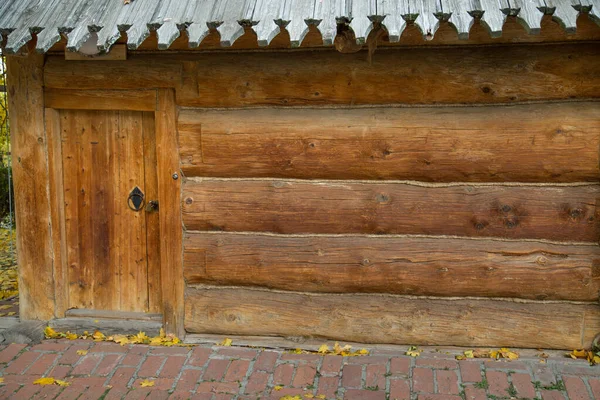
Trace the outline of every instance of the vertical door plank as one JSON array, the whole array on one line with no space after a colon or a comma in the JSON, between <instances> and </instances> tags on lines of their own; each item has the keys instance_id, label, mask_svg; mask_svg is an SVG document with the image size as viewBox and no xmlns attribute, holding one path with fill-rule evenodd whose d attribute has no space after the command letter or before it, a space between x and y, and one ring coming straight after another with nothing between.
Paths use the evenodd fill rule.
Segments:
<instances>
[{"instance_id":1,"label":"vertical door plank","mask_svg":"<svg viewBox=\"0 0 600 400\"><path fill-rule=\"evenodd\" d=\"M61 132L63 167L64 202L65 222L66 254L68 271L69 299L69 308L75 307L80 308L84 307L82 298L84 291L83 277L81 273L81 269L79 239L79 229L80 225L78 201L78 195L79 191L78 186L80 142L79 137L80 133L79 128L76 123L74 112L68 111L61 111Z\"/></svg>"},{"instance_id":2,"label":"vertical door plank","mask_svg":"<svg viewBox=\"0 0 600 400\"><path fill-rule=\"evenodd\" d=\"M19 266L20 310L20 317L25 320L34 319L48 320L54 316L54 289L51 241L51 222L49 198L49 181L44 120L43 79L44 56L32 54L26 57L7 57L7 84L11 126L11 138L15 201L16 229L16 242Z\"/></svg>"},{"instance_id":3,"label":"vertical door plank","mask_svg":"<svg viewBox=\"0 0 600 400\"><path fill-rule=\"evenodd\" d=\"M80 295L81 304L82 308L87 308L92 309L95 307L93 303L93 275L94 265L93 248L94 232L92 224L92 176L91 142L96 140L92 127L91 117L93 112L89 111L85 111L80 113L74 112L74 120L76 124L78 135L79 156L77 180L77 194L79 225L78 234L78 243L80 258L80 284L81 288Z\"/></svg>"},{"instance_id":4,"label":"vertical door plank","mask_svg":"<svg viewBox=\"0 0 600 400\"><path fill-rule=\"evenodd\" d=\"M115 218L112 206L114 197L114 186L112 180L115 168L111 165L111 156L109 152L111 148L111 137L113 132L118 131L118 122L115 112L106 111L104 112L94 112L90 114L92 137L89 143L90 147L90 169L86 175L91 177L91 185L89 192L91 219L89 224L93 233L92 243L87 247L91 252L90 274L92 285L91 295L94 309L118 309L119 303L119 297L114 295L118 290L118 284L115 284L115 268L119 266L112 264L112 249L113 239L111 226ZM81 244L86 249L86 243Z\"/></svg>"},{"instance_id":5,"label":"vertical door plank","mask_svg":"<svg viewBox=\"0 0 600 400\"><path fill-rule=\"evenodd\" d=\"M119 147L120 162L119 166L120 182L120 198L121 240L121 301L120 310L135 311L147 311L148 295L146 251L146 219L144 210L134 211L129 208L127 200L130 192L137 186L145 193L144 174L144 165L142 119L142 113L131 111L119 111L120 124Z\"/></svg>"},{"instance_id":6,"label":"vertical door plank","mask_svg":"<svg viewBox=\"0 0 600 400\"><path fill-rule=\"evenodd\" d=\"M182 243L181 190L181 175L179 161L176 121L176 108L174 91L170 89L159 89L157 95L157 110L155 115L158 183L160 231L162 237L169 239L160 241L161 269L161 283L162 289L164 325L167 332L180 336L184 336L183 317L184 293ZM177 174L179 179L173 179L173 174Z\"/></svg>"},{"instance_id":7,"label":"vertical door plank","mask_svg":"<svg viewBox=\"0 0 600 400\"><path fill-rule=\"evenodd\" d=\"M149 304L148 308L150 313L162 313L162 297L160 283L160 241L159 212L147 212L146 218L147 252L148 274L148 298ZM142 118L144 142L145 181L146 195L148 201L153 200L158 200L158 185L156 159L156 147L155 124L154 113L144 112Z\"/></svg>"},{"instance_id":8,"label":"vertical door plank","mask_svg":"<svg viewBox=\"0 0 600 400\"><path fill-rule=\"evenodd\" d=\"M67 260L66 256L65 225L65 206L63 179L63 167L61 133L61 116L59 111L53 109L45 108L46 134L48 149L49 181L52 237L53 276L55 284L55 305L54 316L58 318L64 317L64 313L68 308L68 296L69 286Z\"/></svg>"}]
</instances>

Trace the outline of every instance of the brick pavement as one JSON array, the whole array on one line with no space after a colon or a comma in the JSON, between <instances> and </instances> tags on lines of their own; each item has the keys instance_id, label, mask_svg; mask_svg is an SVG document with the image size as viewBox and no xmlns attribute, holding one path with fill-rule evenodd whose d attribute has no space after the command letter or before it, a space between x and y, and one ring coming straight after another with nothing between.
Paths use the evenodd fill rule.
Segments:
<instances>
[{"instance_id":1,"label":"brick pavement","mask_svg":"<svg viewBox=\"0 0 600 400\"><path fill-rule=\"evenodd\" d=\"M600 367L589 367L585 361L565 358L561 352L554 352L546 364L541 364L532 351L516 361L466 360L457 362L454 357L461 349L438 351L428 347L419 358L404 357L401 346L375 348L369 356L349 357L309 354L294 354L289 352L241 347L225 347L202 345L191 348L172 348L138 345L120 346L116 344L85 341L49 340L35 346L16 345L0 346L0 374L5 379L0 388L0 399L146 399L279 399L287 395L307 398L350 399L486 400L519 399L565 399L579 400L600 398ZM69 387L32 385L33 381L43 376L66 380L71 383ZM153 388L141 388L141 382L146 379L155 381Z\"/></svg>"}]
</instances>

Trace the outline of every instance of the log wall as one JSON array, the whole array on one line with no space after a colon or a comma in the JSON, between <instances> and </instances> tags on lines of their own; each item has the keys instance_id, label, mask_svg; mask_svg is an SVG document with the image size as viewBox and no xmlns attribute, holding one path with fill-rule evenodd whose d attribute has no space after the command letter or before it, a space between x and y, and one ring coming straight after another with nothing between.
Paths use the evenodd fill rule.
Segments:
<instances>
[{"instance_id":1,"label":"log wall","mask_svg":"<svg viewBox=\"0 0 600 400\"><path fill-rule=\"evenodd\" d=\"M260 52L165 56L133 55L125 62L79 62L50 57L45 66L46 95L76 87L89 91L174 88L179 112L171 128L178 134L180 168L183 175L180 209L183 226L184 325L187 332L259 335L312 336L367 342L570 348L586 346L600 329L599 185L600 171L600 62L596 43L388 50L378 52L370 66L364 53L345 55L325 51L276 53ZM177 280L180 272L166 271Z\"/></svg>"}]
</instances>

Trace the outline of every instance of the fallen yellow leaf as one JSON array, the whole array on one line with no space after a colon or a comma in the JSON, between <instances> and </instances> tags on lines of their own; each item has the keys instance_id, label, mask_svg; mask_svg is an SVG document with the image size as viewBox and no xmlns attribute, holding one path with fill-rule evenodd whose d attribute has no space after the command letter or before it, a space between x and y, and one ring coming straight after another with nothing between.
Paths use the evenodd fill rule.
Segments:
<instances>
[{"instance_id":1,"label":"fallen yellow leaf","mask_svg":"<svg viewBox=\"0 0 600 400\"><path fill-rule=\"evenodd\" d=\"M58 337L58 333L52 328L48 326L44 328L44 331L45 337L49 339Z\"/></svg>"},{"instance_id":2,"label":"fallen yellow leaf","mask_svg":"<svg viewBox=\"0 0 600 400\"><path fill-rule=\"evenodd\" d=\"M65 337L69 340L76 340L78 338L77 334L68 332L66 332Z\"/></svg>"},{"instance_id":3,"label":"fallen yellow leaf","mask_svg":"<svg viewBox=\"0 0 600 400\"><path fill-rule=\"evenodd\" d=\"M40 378L34 381L33 384L40 385L52 385L55 383L55 379L50 377L46 377L44 378Z\"/></svg>"},{"instance_id":4,"label":"fallen yellow leaf","mask_svg":"<svg viewBox=\"0 0 600 400\"><path fill-rule=\"evenodd\" d=\"M228 338L226 338L220 343L218 343L218 345L223 346L231 346L232 344L232 339Z\"/></svg>"},{"instance_id":5,"label":"fallen yellow leaf","mask_svg":"<svg viewBox=\"0 0 600 400\"><path fill-rule=\"evenodd\" d=\"M156 382L148 380L144 380L140 382L141 387L153 387L155 383Z\"/></svg>"},{"instance_id":6,"label":"fallen yellow leaf","mask_svg":"<svg viewBox=\"0 0 600 400\"><path fill-rule=\"evenodd\" d=\"M106 336L102 333L100 331L96 330L92 336L95 341L102 341L106 339Z\"/></svg>"},{"instance_id":7,"label":"fallen yellow leaf","mask_svg":"<svg viewBox=\"0 0 600 400\"><path fill-rule=\"evenodd\" d=\"M315 397L313 394L307 393L308 394L304 394L303 396L308 399L311 399Z\"/></svg>"},{"instance_id":8,"label":"fallen yellow leaf","mask_svg":"<svg viewBox=\"0 0 600 400\"><path fill-rule=\"evenodd\" d=\"M5 305L0 305L0 310L4 310L9 309L13 306L9 304Z\"/></svg>"},{"instance_id":9,"label":"fallen yellow leaf","mask_svg":"<svg viewBox=\"0 0 600 400\"><path fill-rule=\"evenodd\" d=\"M586 350L583 349L579 350L575 349L575 350L568 354L571 358L575 359L582 358L587 358L587 354Z\"/></svg>"},{"instance_id":10,"label":"fallen yellow leaf","mask_svg":"<svg viewBox=\"0 0 600 400\"><path fill-rule=\"evenodd\" d=\"M70 385L70 382L69 382L62 380L57 380L59 379L55 380L55 383L60 386L65 387Z\"/></svg>"},{"instance_id":11,"label":"fallen yellow leaf","mask_svg":"<svg viewBox=\"0 0 600 400\"><path fill-rule=\"evenodd\" d=\"M422 351L415 346L410 346L408 350L407 350L405 354L412 357L419 357Z\"/></svg>"},{"instance_id":12,"label":"fallen yellow leaf","mask_svg":"<svg viewBox=\"0 0 600 400\"><path fill-rule=\"evenodd\" d=\"M282 387L284 386L277 385L275 387L274 385L274 389L275 391L279 391L284 388Z\"/></svg>"},{"instance_id":13,"label":"fallen yellow leaf","mask_svg":"<svg viewBox=\"0 0 600 400\"><path fill-rule=\"evenodd\" d=\"M329 348L327 344L324 344L320 346L318 350L318 353L325 354L329 351Z\"/></svg>"},{"instance_id":14,"label":"fallen yellow leaf","mask_svg":"<svg viewBox=\"0 0 600 400\"><path fill-rule=\"evenodd\" d=\"M322 395L317 395L317 398L320 399L326 399L326 395L320 394Z\"/></svg>"},{"instance_id":15,"label":"fallen yellow leaf","mask_svg":"<svg viewBox=\"0 0 600 400\"><path fill-rule=\"evenodd\" d=\"M85 355L89 352L86 350L77 350L77 355Z\"/></svg>"},{"instance_id":16,"label":"fallen yellow leaf","mask_svg":"<svg viewBox=\"0 0 600 400\"><path fill-rule=\"evenodd\" d=\"M4 383L4 379L2 376L0 379L0 384L3 384Z\"/></svg>"}]
</instances>

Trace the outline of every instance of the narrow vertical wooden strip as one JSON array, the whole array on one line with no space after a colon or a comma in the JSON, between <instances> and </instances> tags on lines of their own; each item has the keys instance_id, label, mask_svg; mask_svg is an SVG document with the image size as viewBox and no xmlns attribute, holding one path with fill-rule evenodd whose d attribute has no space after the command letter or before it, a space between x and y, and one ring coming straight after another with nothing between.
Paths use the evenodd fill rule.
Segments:
<instances>
[{"instance_id":1,"label":"narrow vertical wooden strip","mask_svg":"<svg viewBox=\"0 0 600 400\"><path fill-rule=\"evenodd\" d=\"M8 57L7 62L8 80L7 84L11 124L11 138L15 201L16 229L17 234L16 243L19 263L20 317L25 320L34 319L50 319L54 313L54 282L52 276L51 222L49 198L49 183L46 140L44 126L43 79L44 56L30 55L26 57Z\"/></svg>"},{"instance_id":2,"label":"narrow vertical wooden strip","mask_svg":"<svg viewBox=\"0 0 600 400\"><path fill-rule=\"evenodd\" d=\"M65 111L61 111L61 133L63 168L63 181L65 204L64 202L65 216L65 234L68 283L68 308L76 307L80 307L80 293L82 289L81 281L79 275L80 269L79 244L78 201L77 196L78 194L77 179L79 168L79 157L78 134L73 115L73 112Z\"/></svg>"},{"instance_id":3,"label":"narrow vertical wooden strip","mask_svg":"<svg viewBox=\"0 0 600 400\"><path fill-rule=\"evenodd\" d=\"M164 89L159 89L157 95L156 128L158 191L160 208L159 215L161 236L169 240L161 240L161 284L162 288L164 324L167 332L180 336L184 335L183 319L184 291L183 271L181 201L181 175L179 163L178 144L176 125L176 112L175 95L172 90ZM177 173L177 178L173 175Z\"/></svg>"},{"instance_id":4,"label":"narrow vertical wooden strip","mask_svg":"<svg viewBox=\"0 0 600 400\"><path fill-rule=\"evenodd\" d=\"M80 134L78 138L79 156L77 180L78 184L77 202L78 210L78 219L77 223L79 224L77 245L80 253L80 285L82 289L81 294L81 307L95 309L93 294L93 276L94 266L93 249L94 231L92 225L92 187L93 177L91 173L92 169L91 150L91 142L95 140L95 132L93 131L91 119L92 111L85 111L80 113L76 112L74 114L78 130Z\"/></svg>"},{"instance_id":5,"label":"narrow vertical wooden strip","mask_svg":"<svg viewBox=\"0 0 600 400\"><path fill-rule=\"evenodd\" d=\"M55 305L54 316L58 318L63 318L68 307L68 274L66 252L66 244L64 198L63 171L60 113L56 109L45 108L45 122L48 150L49 184L52 236L53 277L55 284Z\"/></svg>"},{"instance_id":6,"label":"narrow vertical wooden strip","mask_svg":"<svg viewBox=\"0 0 600 400\"><path fill-rule=\"evenodd\" d=\"M147 304L147 291L146 234L145 214L143 210L139 211L131 210L128 205L128 195L137 186L145 193L144 182L144 163L141 112L134 112L120 111L120 142L121 162L119 166L121 195L119 206L121 214L121 242L125 244L122 248L121 279L121 302L120 309L124 311L145 311Z\"/></svg>"},{"instance_id":7,"label":"narrow vertical wooden strip","mask_svg":"<svg viewBox=\"0 0 600 400\"><path fill-rule=\"evenodd\" d=\"M109 259L110 265L106 267L110 269L112 284L111 284L114 309L118 309L121 303L121 262L120 257L122 244L120 233L122 228L122 224L119 207L120 201L123 197L121 193L119 184L120 180L120 156L118 150L118 140L120 133L120 121L118 112L112 112L110 115L110 128L107 133L107 151L109 155L109 169L108 173L111 184L110 192L110 196L108 197L109 211L108 215L111 220L109 224L109 237L110 257Z\"/></svg>"},{"instance_id":8,"label":"narrow vertical wooden strip","mask_svg":"<svg viewBox=\"0 0 600 400\"><path fill-rule=\"evenodd\" d=\"M154 211L146 213L146 230L147 244L146 249L148 268L148 310L152 313L162 313L162 297L160 283L160 231L159 212ZM158 184L156 160L156 142L154 113L144 112L142 118L142 125L144 140L145 183L146 197L148 201L158 200Z\"/></svg>"}]
</instances>

